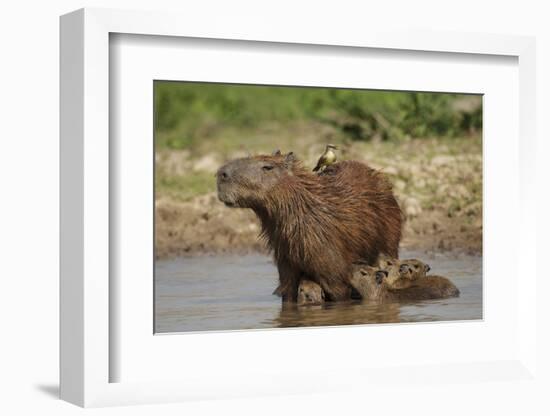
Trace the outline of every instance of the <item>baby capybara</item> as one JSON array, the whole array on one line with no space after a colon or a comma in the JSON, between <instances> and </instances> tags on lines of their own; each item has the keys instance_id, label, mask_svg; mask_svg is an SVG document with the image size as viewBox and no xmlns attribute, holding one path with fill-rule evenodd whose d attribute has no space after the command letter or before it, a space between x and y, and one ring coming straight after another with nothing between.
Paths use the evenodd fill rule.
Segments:
<instances>
[{"instance_id":1,"label":"baby capybara","mask_svg":"<svg viewBox=\"0 0 550 416\"><path fill-rule=\"evenodd\" d=\"M298 305L318 305L323 304L325 299L324 292L320 286L316 283L310 280L302 280L299 285L298 289L298 293L297 300Z\"/></svg>"},{"instance_id":2,"label":"baby capybara","mask_svg":"<svg viewBox=\"0 0 550 416\"><path fill-rule=\"evenodd\" d=\"M409 287L418 279L426 277L427 272L431 269L429 265L417 259L408 259L402 260L390 258L380 258L377 264L379 269L388 272L387 278L385 280L386 285L391 289L401 289Z\"/></svg>"},{"instance_id":3,"label":"baby capybara","mask_svg":"<svg viewBox=\"0 0 550 416\"><path fill-rule=\"evenodd\" d=\"M228 206L252 209L260 219L263 237L273 251L279 274L279 286L276 292L282 296L284 301L296 302L299 283L302 275L320 284L328 300L349 300L351 293L350 278L354 262L362 261L373 265L380 254L397 258L401 233L402 217L400 208L393 194L391 185L383 174L360 162L348 161L333 164L321 175L313 174L291 153L285 155L278 152L271 155L262 155L233 160L219 169L217 173L218 198Z\"/></svg>"},{"instance_id":4,"label":"baby capybara","mask_svg":"<svg viewBox=\"0 0 550 416\"><path fill-rule=\"evenodd\" d=\"M410 287L415 282L416 278L413 274L413 270L409 265L405 263L400 263L398 262L384 269L378 269L381 271L386 272L384 283L389 289L402 289Z\"/></svg>"},{"instance_id":5,"label":"baby capybara","mask_svg":"<svg viewBox=\"0 0 550 416\"><path fill-rule=\"evenodd\" d=\"M401 265L405 264L410 267L411 275L412 278L415 279L426 277L427 273L432 269L428 264L421 261L417 259L404 259L398 261Z\"/></svg>"},{"instance_id":6,"label":"baby capybara","mask_svg":"<svg viewBox=\"0 0 550 416\"><path fill-rule=\"evenodd\" d=\"M384 302L413 301L435 299L440 299L459 296L459 289L448 279L441 276L427 276L417 279L409 286L399 289L394 289L390 288L386 280L390 274L386 271L369 266L356 266L350 282L364 300L383 303Z\"/></svg>"}]
</instances>

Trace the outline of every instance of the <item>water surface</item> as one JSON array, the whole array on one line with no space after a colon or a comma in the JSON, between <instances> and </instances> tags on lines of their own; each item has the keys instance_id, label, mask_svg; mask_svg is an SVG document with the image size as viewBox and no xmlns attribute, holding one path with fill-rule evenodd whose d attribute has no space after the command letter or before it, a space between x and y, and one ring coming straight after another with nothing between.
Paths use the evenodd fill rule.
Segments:
<instances>
[{"instance_id":1,"label":"water surface","mask_svg":"<svg viewBox=\"0 0 550 416\"><path fill-rule=\"evenodd\" d=\"M203 256L157 261L155 267L155 333L198 331L252 329L282 327L295 327L329 325L465 320L482 319L482 258L478 256L447 254L426 255L428 254L403 251L400 258L418 258L430 264L432 273L449 277L460 290L460 297L447 299L377 305L359 301L340 303L328 303L322 306L292 307L282 307L280 298L271 294L277 285L277 270L270 257L262 255Z\"/></svg>"}]
</instances>

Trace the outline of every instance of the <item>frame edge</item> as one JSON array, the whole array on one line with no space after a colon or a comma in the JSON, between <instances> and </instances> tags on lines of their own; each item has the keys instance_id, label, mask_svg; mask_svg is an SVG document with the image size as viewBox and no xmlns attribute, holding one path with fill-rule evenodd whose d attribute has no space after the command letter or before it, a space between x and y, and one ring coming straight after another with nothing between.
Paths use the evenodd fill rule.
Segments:
<instances>
[{"instance_id":1,"label":"frame edge","mask_svg":"<svg viewBox=\"0 0 550 416\"><path fill-rule=\"evenodd\" d=\"M91 177L105 167L106 155L99 155L109 142L91 133L104 132L106 112L92 105L103 102L108 88L102 87L101 91L93 91L94 82L103 81L108 71L104 64L108 61L108 32L151 34L166 36L186 36L182 28L191 33L198 30L194 25L190 28L166 14L160 14L170 21L167 27L149 23L144 19L148 12L85 8L60 17L60 279L60 398L79 406L100 406L118 403L134 404L134 400L124 401L140 390L138 386L116 386L103 376L108 373L108 348L96 335L108 333L108 312L104 311L93 317L94 302L101 307L108 306L108 294L102 292L106 287L102 271L105 265L93 266L93 260L104 262L104 245L98 253L98 243L105 242L90 237L90 233L101 237L102 230L94 230L93 218L102 219L106 212L93 212L98 205L92 203L93 197L107 190L90 189ZM485 53L491 49L498 54L518 56L529 67L534 64L534 56L524 60L526 50L533 38L479 34L471 34L463 42L468 46L450 46L452 52ZM441 46L446 41L452 40L460 34L446 34L446 39L428 42L423 37L421 49L443 52L450 48ZM536 346L536 336L530 328L527 332L533 341L520 346L520 360L523 365ZM290 34L278 42L316 44L326 38L314 34L304 39L289 40ZM353 42L354 46L380 48L379 43L368 40ZM185 400L180 391L163 392L162 402L167 397L177 397L176 401ZM390 40L390 49L399 49L400 41L387 33L381 37ZM532 126L526 130L520 123L520 135L536 134ZM268 31L257 33L256 40L269 39L271 35ZM153 392L143 395L142 402L153 403ZM350 41L343 35L335 45L342 46ZM527 368L532 371L536 363L528 359ZM478 45L472 44L478 35L483 41ZM531 300L533 291L521 293ZM229 39L239 39L243 36L232 34ZM99 121L99 128L94 129L92 121ZM524 156L530 161L534 157L532 153ZM503 39L513 39L510 43L502 42ZM101 173L99 180L105 179L105 173ZM227 28L218 31L227 35ZM523 234L526 240L532 236ZM99 60L90 59L99 56Z\"/></svg>"},{"instance_id":2,"label":"frame edge","mask_svg":"<svg viewBox=\"0 0 550 416\"><path fill-rule=\"evenodd\" d=\"M60 18L60 144L59 152L60 162L60 216L59 220L60 242L60 391L60 398L69 402L80 406L84 406L84 240L84 170L84 34L84 13L82 9L65 15Z\"/></svg>"}]
</instances>

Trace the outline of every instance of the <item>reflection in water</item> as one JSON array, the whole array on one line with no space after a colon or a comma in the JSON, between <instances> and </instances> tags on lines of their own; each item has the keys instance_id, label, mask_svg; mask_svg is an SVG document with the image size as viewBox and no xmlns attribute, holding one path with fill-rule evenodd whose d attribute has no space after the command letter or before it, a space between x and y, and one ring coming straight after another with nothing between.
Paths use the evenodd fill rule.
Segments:
<instances>
[{"instance_id":1,"label":"reflection in water","mask_svg":"<svg viewBox=\"0 0 550 416\"><path fill-rule=\"evenodd\" d=\"M274 321L274 326L279 327L288 327L311 326L361 324L372 323L393 323L400 322L399 317L399 304L394 303L382 304L375 304L358 301L351 302L329 303L323 305L312 305L306 306L286 305L282 305L279 315Z\"/></svg>"},{"instance_id":2,"label":"reflection in water","mask_svg":"<svg viewBox=\"0 0 550 416\"><path fill-rule=\"evenodd\" d=\"M438 254L431 258L424 253L404 252L401 257L427 259L434 273L448 276L462 292L459 298L402 303L379 304L357 301L344 302L313 306L282 305L279 298L271 294L277 284L277 271L270 258L262 255L202 257L184 258L157 262L155 268L155 332L174 332L247 329L378 323L416 322L425 321L482 319L482 300L481 257L463 255L459 256Z\"/></svg>"}]
</instances>

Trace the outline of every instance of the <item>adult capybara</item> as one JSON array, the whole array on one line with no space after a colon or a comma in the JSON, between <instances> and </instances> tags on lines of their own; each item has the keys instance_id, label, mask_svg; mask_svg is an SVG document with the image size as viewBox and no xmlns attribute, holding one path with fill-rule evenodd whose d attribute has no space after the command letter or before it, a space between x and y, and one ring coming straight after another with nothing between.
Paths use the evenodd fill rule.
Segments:
<instances>
[{"instance_id":1,"label":"adult capybara","mask_svg":"<svg viewBox=\"0 0 550 416\"><path fill-rule=\"evenodd\" d=\"M280 283L276 292L282 296L284 301L296 301L299 282L304 278L317 282L324 290L327 300L344 300L350 298L351 286L349 282L354 262L365 262L373 265L381 253L391 257L398 257L398 248L401 236L402 214L391 187L384 175L360 162L346 161L332 165L321 175L311 174L292 153L284 155L278 152L271 155L262 155L233 160L220 168L217 173L218 198L228 206L252 209L260 219L263 237L273 251L279 274Z\"/></svg>"}]
</instances>

